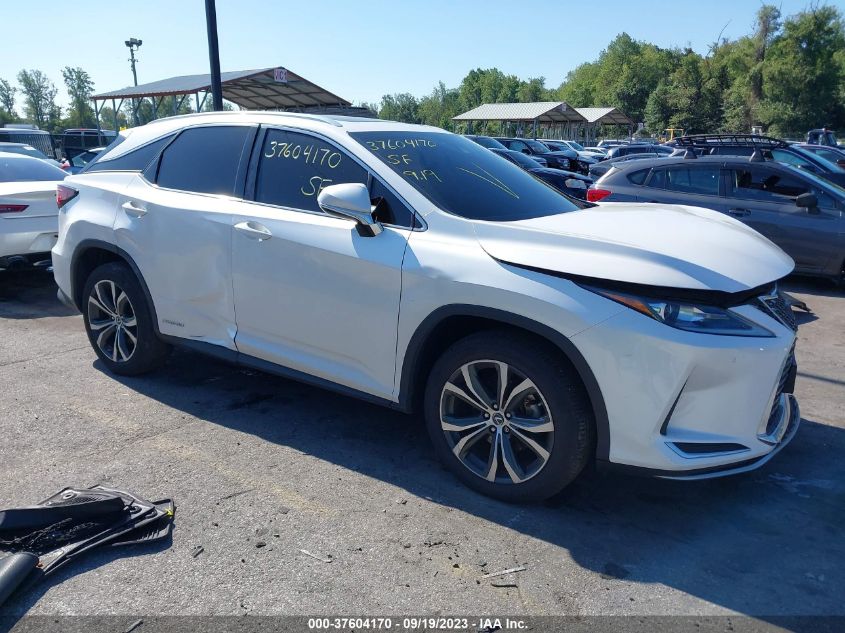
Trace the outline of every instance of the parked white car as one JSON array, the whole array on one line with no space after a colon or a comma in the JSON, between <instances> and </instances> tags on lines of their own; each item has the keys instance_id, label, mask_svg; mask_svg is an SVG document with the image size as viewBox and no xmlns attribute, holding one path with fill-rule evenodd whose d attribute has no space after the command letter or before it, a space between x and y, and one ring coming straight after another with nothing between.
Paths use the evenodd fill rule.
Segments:
<instances>
[{"instance_id":1,"label":"parked white car","mask_svg":"<svg viewBox=\"0 0 845 633\"><path fill-rule=\"evenodd\" d=\"M65 179L66 172L44 160L16 153L0 152L0 269L16 269L43 262L49 264L51 250L58 236L58 226L56 200L56 183Z\"/></svg>"},{"instance_id":2,"label":"parked white car","mask_svg":"<svg viewBox=\"0 0 845 633\"><path fill-rule=\"evenodd\" d=\"M691 207L626 204L592 205L571 200L474 142L436 128L375 120L276 113L236 112L170 117L127 132L88 167L59 186L60 236L53 253L55 276L64 300L80 309L94 350L109 371L137 375L161 364L174 344L333 389L408 412L423 411L437 454L460 479L477 491L510 501L549 497L572 481L590 459L669 477L698 478L750 470L767 461L794 437L801 417L793 395L795 330L775 283L793 269L792 259L752 229L719 213Z\"/></svg>"}]
</instances>

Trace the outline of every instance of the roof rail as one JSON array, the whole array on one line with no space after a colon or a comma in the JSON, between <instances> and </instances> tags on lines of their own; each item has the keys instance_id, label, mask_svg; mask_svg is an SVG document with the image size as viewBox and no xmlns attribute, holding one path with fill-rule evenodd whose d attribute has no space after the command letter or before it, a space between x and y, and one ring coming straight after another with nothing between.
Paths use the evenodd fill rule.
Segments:
<instances>
[{"instance_id":1,"label":"roof rail","mask_svg":"<svg viewBox=\"0 0 845 633\"><path fill-rule=\"evenodd\" d=\"M750 134L701 134L684 136L673 139L673 143L679 147L713 147L718 146L769 147L786 147L789 145L784 140L772 137Z\"/></svg>"}]
</instances>

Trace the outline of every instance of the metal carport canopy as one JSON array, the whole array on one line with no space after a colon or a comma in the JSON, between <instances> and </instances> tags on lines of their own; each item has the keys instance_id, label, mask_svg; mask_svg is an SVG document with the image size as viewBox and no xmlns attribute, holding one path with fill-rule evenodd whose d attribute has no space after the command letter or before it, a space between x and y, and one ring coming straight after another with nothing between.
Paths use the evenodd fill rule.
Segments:
<instances>
[{"instance_id":1,"label":"metal carport canopy","mask_svg":"<svg viewBox=\"0 0 845 633\"><path fill-rule=\"evenodd\" d=\"M589 123L601 125L625 125L632 126L636 123L623 112L617 108L613 107L592 107L588 108L575 108Z\"/></svg>"},{"instance_id":2,"label":"metal carport canopy","mask_svg":"<svg viewBox=\"0 0 845 633\"><path fill-rule=\"evenodd\" d=\"M221 73L223 98L246 109L271 109L292 110L328 106L351 106L350 102L320 87L285 68L273 67L261 69L227 72ZM175 77L91 96L92 100L122 99L135 99L192 94L210 91L210 74L200 74Z\"/></svg>"},{"instance_id":3,"label":"metal carport canopy","mask_svg":"<svg viewBox=\"0 0 845 633\"><path fill-rule=\"evenodd\" d=\"M539 124L548 123L582 123L587 121L585 117L565 102L531 102L529 103L493 103L483 104L471 110L453 117L453 121L535 121Z\"/></svg>"}]
</instances>

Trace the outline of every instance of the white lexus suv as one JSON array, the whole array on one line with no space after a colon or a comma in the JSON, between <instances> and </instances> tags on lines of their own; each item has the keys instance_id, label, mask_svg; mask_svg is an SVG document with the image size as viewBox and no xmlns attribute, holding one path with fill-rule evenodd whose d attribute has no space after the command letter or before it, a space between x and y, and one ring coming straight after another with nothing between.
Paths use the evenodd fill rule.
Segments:
<instances>
[{"instance_id":1,"label":"white lexus suv","mask_svg":"<svg viewBox=\"0 0 845 633\"><path fill-rule=\"evenodd\" d=\"M764 237L729 216L697 208L647 204L590 204L572 200L474 142L436 128L376 120L238 111L168 118L125 132L81 173L58 185L60 231L52 259L61 297L81 310L90 342L105 366L116 374L138 374L159 366L175 344L245 365L320 385L408 412L422 411L437 453L460 480L482 493L512 501L542 499L568 485L590 460L673 478L702 478L750 470L767 461L794 437L801 417L793 394L795 324L775 283L793 269L793 261Z\"/></svg>"}]
</instances>

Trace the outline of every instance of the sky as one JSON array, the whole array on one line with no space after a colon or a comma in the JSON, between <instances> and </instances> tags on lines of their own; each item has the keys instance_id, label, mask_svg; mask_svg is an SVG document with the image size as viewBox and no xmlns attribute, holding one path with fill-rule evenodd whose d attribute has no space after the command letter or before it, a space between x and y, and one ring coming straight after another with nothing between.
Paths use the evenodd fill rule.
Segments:
<instances>
[{"instance_id":1,"label":"sky","mask_svg":"<svg viewBox=\"0 0 845 633\"><path fill-rule=\"evenodd\" d=\"M356 104L362 101L378 103L384 94L407 92L419 97L430 93L439 80L455 88L470 69L495 67L521 78L545 76L547 87L558 87L568 72L584 62L593 61L616 35L622 32L663 47L688 46L703 54L719 34L732 39L751 32L760 0L508 0L308 0L217 0L220 59L222 71L283 66ZM137 67L139 84L177 75L209 72L204 0L135 1L75 0L71 3L39 0L0 0L0 12L14 28L6 28L0 42L0 78L16 83L20 68L43 70L59 89L59 103L68 103L60 68L79 65L91 75L98 93L131 85L132 79L125 40L134 37L142 40ZM804 9L811 0L773 0L786 16ZM845 13L845 0L827 0L832 4Z\"/></svg>"}]
</instances>

